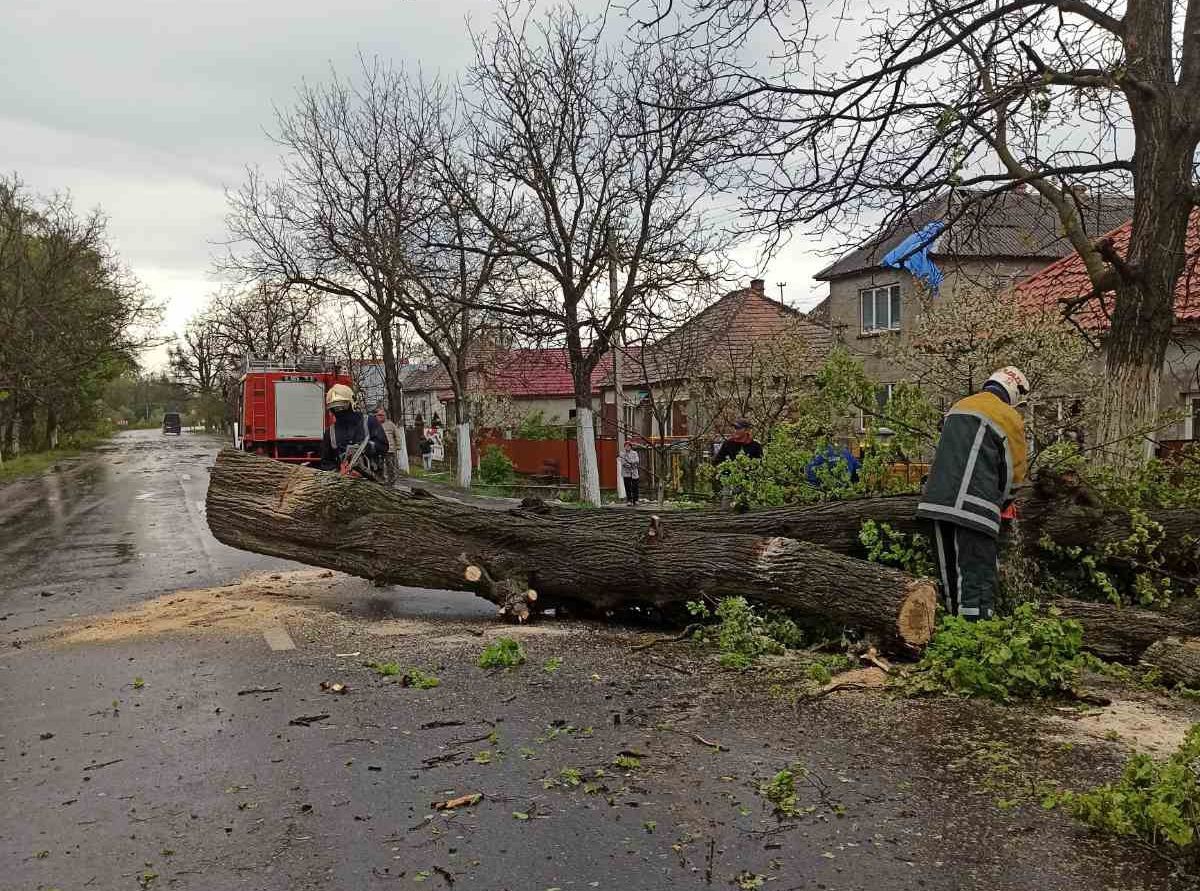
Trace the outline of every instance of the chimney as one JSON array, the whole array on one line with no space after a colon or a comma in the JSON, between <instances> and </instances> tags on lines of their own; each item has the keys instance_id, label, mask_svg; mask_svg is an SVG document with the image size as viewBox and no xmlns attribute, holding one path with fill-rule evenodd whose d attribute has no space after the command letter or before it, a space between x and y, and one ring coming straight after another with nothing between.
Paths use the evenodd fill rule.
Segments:
<instances>
[{"instance_id":1,"label":"chimney","mask_svg":"<svg viewBox=\"0 0 1200 891\"><path fill-rule=\"evenodd\" d=\"M756 278L750 280L750 291L756 294L765 294L765 280L760 278Z\"/></svg>"}]
</instances>

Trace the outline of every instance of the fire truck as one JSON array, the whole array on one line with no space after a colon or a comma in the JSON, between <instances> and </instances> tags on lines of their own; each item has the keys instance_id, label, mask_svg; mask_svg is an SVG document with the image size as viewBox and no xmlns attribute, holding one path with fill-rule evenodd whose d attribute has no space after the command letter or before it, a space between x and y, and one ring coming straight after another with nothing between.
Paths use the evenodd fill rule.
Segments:
<instances>
[{"instance_id":1,"label":"fire truck","mask_svg":"<svg viewBox=\"0 0 1200 891\"><path fill-rule=\"evenodd\" d=\"M248 359L240 382L238 420L235 430L235 446L242 450L293 463L314 463L320 460L322 439L326 426L333 421L325 410L325 394L335 384L353 385L352 378L323 357L300 357L290 364Z\"/></svg>"}]
</instances>

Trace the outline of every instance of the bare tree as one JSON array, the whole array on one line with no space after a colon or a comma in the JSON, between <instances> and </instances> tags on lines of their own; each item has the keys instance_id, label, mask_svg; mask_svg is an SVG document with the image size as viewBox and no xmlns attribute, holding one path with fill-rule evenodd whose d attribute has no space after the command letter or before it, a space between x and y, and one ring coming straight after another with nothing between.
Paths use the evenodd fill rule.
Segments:
<instances>
[{"instance_id":1,"label":"bare tree","mask_svg":"<svg viewBox=\"0 0 1200 891\"><path fill-rule=\"evenodd\" d=\"M459 405L466 405L469 353L484 320L470 309L491 286L496 263L489 250L490 236L467 224L460 204L438 179L440 152L453 146L447 131L446 91L435 83L415 82L383 63L363 61L358 85L334 76L328 84L302 87L296 107L280 117L278 139L284 151L282 180L272 186L252 172L245 186L231 198L230 228L241 250L231 256L231 265L254 276L269 276L319 292L355 302L373 320L379 336L390 409L395 417L402 411L395 334L398 322L409 326L447 370ZM471 466L469 451L459 461L459 483L469 486Z\"/></svg>"},{"instance_id":2,"label":"bare tree","mask_svg":"<svg viewBox=\"0 0 1200 891\"><path fill-rule=\"evenodd\" d=\"M462 141L461 164L446 166L445 173L463 204L496 243L500 254L522 272L491 311L508 315L520 330L565 341L574 383L582 498L599 504L599 481L595 449L591 376L634 303L714 278L726 240L705 214L710 194L700 172L711 159L718 136L713 115L671 110L712 95L707 73L668 52L622 53L612 48L604 20L587 19L572 7L557 8L536 20L517 3L503 4L492 33L476 39L476 54L461 100L471 125ZM615 247L620 274L615 296L609 296L606 284L610 236Z\"/></svg>"},{"instance_id":3,"label":"bare tree","mask_svg":"<svg viewBox=\"0 0 1200 891\"><path fill-rule=\"evenodd\" d=\"M1172 293L1183 266L1186 223L1198 197L1195 157L1200 134L1200 4L1187 0L909 0L863 10L857 22L797 0L690 0L683 21L676 20L672 0L643 4L644 33L656 41L669 29L671 43L709 55L715 46L730 54L722 75L728 91L711 109L728 113L746 135L730 154L757 160L742 171L754 219L771 223L777 233L814 224L861 232L860 224L902 221L919 202L946 190L973 189L963 208L1019 184L1028 184L1054 207L1066 237L1085 262L1093 291L1063 308L1069 313L1086 301L1102 303L1112 322L1106 341L1100 436L1106 442L1138 443L1154 425L1162 368L1174 321ZM1121 189L1134 192L1132 238L1124 256L1086 227L1089 203ZM763 35L775 45L769 66L743 66L735 54ZM839 44L859 46L847 60L831 59L827 50Z\"/></svg>"}]
</instances>

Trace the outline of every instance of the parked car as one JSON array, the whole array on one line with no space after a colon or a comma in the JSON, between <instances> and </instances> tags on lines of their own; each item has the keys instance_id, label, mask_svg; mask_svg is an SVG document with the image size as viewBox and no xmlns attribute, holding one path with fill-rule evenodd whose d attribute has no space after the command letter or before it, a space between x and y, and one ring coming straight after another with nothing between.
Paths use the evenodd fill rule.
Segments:
<instances>
[{"instance_id":1,"label":"parked car","mask_svg":"<svg viewBox=\"0 0 1200 891\"><path fill-rule=\"evenodd\" d=\"M175 412L168 412L164 414L162 429L163 434L168 434L181 435L181 418L179 413Z\"/></svg>"}]
</instances>

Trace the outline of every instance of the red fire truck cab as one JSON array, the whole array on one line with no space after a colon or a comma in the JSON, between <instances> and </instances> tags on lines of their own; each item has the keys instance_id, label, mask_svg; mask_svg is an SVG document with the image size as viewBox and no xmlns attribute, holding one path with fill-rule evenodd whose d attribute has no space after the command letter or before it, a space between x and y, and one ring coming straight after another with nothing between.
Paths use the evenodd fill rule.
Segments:
<instances>
[{"instance_id":1,"label":"red fire truck cab","mask_svg":"<svg viewBox=\"0 0 1200 891\"><path fill-rule=\"evenodd\" d=\"M322 439L327 424L332 422L325 409L325 394L335 384L353 385L352 379L335 364L318 357L298 360L290 365L256 360L248 360L240 382L238 422L235 432L235 446L242 450L293 463L313 463L320 460Z\"/></svg>"}]
</instances>

